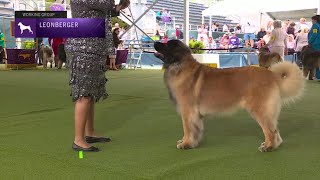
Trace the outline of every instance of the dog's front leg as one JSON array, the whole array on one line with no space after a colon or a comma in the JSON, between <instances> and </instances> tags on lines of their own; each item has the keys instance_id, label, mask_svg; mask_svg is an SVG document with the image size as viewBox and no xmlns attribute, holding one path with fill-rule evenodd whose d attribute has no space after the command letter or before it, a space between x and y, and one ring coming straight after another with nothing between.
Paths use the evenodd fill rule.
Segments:
<instances>
[{"instance_id":1,"label":"dog's front leg","mask_svg":"<svg viewBox=\"0 0 320 180\"><path fill-rule=\"evenodd\" d=\"M178 149L189 149L197 147L202 137L203 131L203 123L202 119L200 119L199 113L194 110L194 108L188 107L183 107L180 111L181 116L182 120L184 136L183 136L182 140L179 140L177 146Z\"/></svg>"}]
</instances>

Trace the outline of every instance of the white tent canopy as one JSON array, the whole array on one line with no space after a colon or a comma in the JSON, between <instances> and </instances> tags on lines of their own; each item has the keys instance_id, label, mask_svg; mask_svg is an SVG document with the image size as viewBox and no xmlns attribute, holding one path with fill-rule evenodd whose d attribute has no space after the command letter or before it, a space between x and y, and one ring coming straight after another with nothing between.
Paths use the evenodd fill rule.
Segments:
<instances>
[{"instance_id":1,"label":"white tent canopy","mask_svg":"<svg viewBox=\"0 0 320 180\"><path fill-rule=\"evenodd\" d=\"M264 13L268 14L271 18L283 20L286 19L296 20L301 17L310 18L318 12L319 13L320 4L320 0L309 0L304 3L299 0L284 1L278 0L269 0L263 3L259 3L255 0L241 0L237 1L231 0L223 0L225 1L215 3L214 5L207 9L202 12L202 16L226 16L237 15L241 17L246 18L250 17L249 13L252 15L256 14Z\"/></svg>"}]
</instances>

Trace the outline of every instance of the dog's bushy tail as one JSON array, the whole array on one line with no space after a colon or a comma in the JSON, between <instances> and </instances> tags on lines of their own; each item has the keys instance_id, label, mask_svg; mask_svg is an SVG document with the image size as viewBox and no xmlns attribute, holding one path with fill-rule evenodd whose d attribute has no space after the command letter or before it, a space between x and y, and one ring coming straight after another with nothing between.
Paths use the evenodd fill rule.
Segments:
<instances>
[{"instance_id":1,"label":"dog's bushy tail","mask_svg":"<svg viewBox=\"0 0 320 180\"><path fill-rule=\"evenodd\" d=\"M289 62L283 62L272 65L270 69L276 76L277 82L279 86L280 90L281 99L282 99L284 103L287 103L295 100L303 95L305 84L305 79L302 72L297 65Z\"/></svg>"}]
</instances>

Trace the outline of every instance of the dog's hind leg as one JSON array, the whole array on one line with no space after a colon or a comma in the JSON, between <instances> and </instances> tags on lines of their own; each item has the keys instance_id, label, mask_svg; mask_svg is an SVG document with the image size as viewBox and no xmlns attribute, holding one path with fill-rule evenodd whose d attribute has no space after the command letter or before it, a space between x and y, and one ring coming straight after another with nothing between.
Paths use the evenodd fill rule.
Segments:
<instances>
[{"instance_id":1,"label":"dog's hind leg","mask_svg":"<svg viewBox=\"0 0 320 180\"><path fill-rule=\"evenodd\" d=\"M181 117L182 119L184 136L183 136L182 140L179 140L177 146L178 149L188 149L196 147L198 145L202 138L203 132L203 121L201 118L200 114L194 108L190 107L182 107L184 108L180 110Z\"/></svg>"},{"instance_id":2,"label":"dog's hind leg","mask_svg":"<svg viewBox=\"0 0 320 180\"><path fill-rule=\"evenodd\" d=\"M253 107L249 108L248 110L250 113L256 120L259 124L263 131L265 137L265 141L262 143L258 149L262 152L269 152L279 147L283 140L282 141L278 127L278 118L281 110L281 106L280 97L275 98L274 96L272 99L262 103L260 105Z\"/></svg>"}]
</instances>

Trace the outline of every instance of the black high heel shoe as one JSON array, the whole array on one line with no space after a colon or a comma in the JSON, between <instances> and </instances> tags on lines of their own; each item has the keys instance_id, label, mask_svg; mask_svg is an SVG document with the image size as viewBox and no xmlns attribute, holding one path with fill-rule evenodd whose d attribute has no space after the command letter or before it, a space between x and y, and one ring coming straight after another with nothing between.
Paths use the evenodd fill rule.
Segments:
<instances>
[{"instance_id":1,"label":"black high heel shoe","mask_svg":"<svg viewBox=\"0 0 320 180\"><path fill-rule=\"evenodd\" d=\"M88 148L84 148L79 146L74 143L72 145L72 149L76 151L92 152L99 152L100 151L99 148L92 146Z\"/></svg>"}]
</instances>

